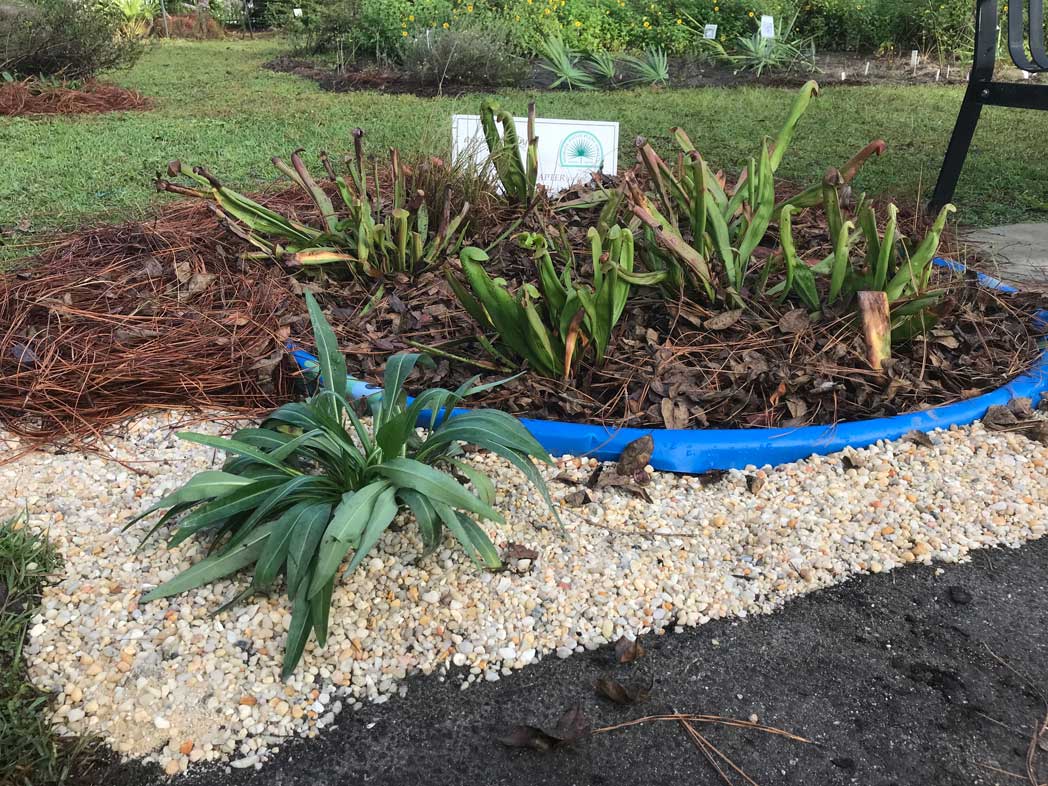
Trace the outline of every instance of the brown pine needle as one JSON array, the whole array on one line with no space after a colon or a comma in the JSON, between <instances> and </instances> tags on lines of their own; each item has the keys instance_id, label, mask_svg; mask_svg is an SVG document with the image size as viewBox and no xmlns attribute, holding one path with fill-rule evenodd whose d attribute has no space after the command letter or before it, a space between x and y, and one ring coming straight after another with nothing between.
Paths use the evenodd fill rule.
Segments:
<instances>
[{"instance_id":1,"label":"brown pine needle","mask_svg":"<svg viewBox=\"0 0 1048 786\"><path fill-rule=\"evenodd\" d=\"M779 728L767 726L759 723L716 715L671 713L647 716L592 730L594 735L644 723L666 721L681 721L716 724L753 730L784 737L791 740L812 745L813 741Z\"/></svg>"}]
</instances>

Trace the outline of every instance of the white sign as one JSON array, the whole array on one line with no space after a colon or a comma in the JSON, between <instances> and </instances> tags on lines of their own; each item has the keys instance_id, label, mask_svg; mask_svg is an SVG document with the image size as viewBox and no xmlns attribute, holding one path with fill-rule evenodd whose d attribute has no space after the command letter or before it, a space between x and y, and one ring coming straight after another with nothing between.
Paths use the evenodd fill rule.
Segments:
<instances>
[{"instance_id":1,"label":"white sign","mask_svg":"<svg viewBox=\"0 0 1048 786\"><path fill-rule=\"evenodd\" d=\"M717 36L718 25L714 24L708 24L704 26L704 38L711 40L716 38Z\"/></svg>"},{"instance_id":2,"label":"white sign","mask_svg":"<svg viewBox=\"0 0 1048 786\"><path fill-rule=\"evenodd\" d=\"M762 15L760 22L760 34L761 38L770 39L775 37L775 28L773 15Z\"/></svg>"},{"instance_id":3,"label":"white sign","mask_svg":"<svg viewBox=\"0 0 1048 786\"><path fill-rule=\"evenodd\" d=\"M538 140L538 182L544 185L549 193L553 194L589 179L592 172L600 171L611 176L616 176L619 135L619 124L615 122L536 118L535 129ZM474 162L484 161L488 153L478 115L452 115L452 157L454 162L461 154L471 156ZM514 117L522 159L526 161L527 139L527 118Z\"/></svg>"},{"instance_id":4,"label":"white sign","mask_svg":"<svg viewBox=\"0 0 1048 786\"><path fill-rule=\"evenodd\" d=\"M293 9L293 15L296 17L302 17L303 15L303 11L301 8L297 7Z\"/></svg>"}]
</instances>

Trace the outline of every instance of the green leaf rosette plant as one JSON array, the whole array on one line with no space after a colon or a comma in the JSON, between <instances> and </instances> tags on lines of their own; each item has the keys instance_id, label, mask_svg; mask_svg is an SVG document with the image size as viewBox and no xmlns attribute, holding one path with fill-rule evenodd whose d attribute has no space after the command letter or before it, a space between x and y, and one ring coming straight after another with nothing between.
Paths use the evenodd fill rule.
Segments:
<instances>
[{"instance_id":1,"label":"green leaf rosette plant","mask_svg":"<svg viewBox=\"0 0 1048 786\"><path fill-rule=\"evenodd\" d=\"M424 391L410 403L402 386L423 355L395 354L386 363L383 393L371 398L371 422L360 419L347 395L347 368L333 332L312 295L306 295L317 347L320 388L307 401L286 404L269 415L258 428L243 428L230 438L193 433L178 434L181 438L226 452L228 457L220 470L202 471L134 519L128 526L159 510L166 510L146 538L171 521L179 524L168 546L196 537L209 541L208 556L147 594L144 603L172 596L252 567L251 583L219 611L254 593L268 590L282 577L293 611L283 662L283 674L286 679L298 664L311 632L322 647L327 636L331 597L343 560L352 553L345 574L357 569L401 510L414 515L427 555L440 545L446 527L476 564L493 569L501 565L496 549L476 519L503 524L503 516L492 507L496 489L491 479L461 458L463 443L493 452L521 470L553 507L547 488L532 458L551 464L551 458L516 418L495 410L476 410L450 416L453 408L471 394L502 383L477 384L476 376L453 391L437 388ZM472 492L455 475L473 484Z\"/></svg>"}]
</instances>

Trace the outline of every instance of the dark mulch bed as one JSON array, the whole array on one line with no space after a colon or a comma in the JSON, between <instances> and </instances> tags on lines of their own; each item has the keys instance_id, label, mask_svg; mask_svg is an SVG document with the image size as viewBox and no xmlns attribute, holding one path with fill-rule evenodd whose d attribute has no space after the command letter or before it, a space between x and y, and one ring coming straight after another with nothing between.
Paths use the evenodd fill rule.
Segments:
<instances>
[{"instance_id":1,"label":"dark mulch bed","mask_svg":"<svg viewBox=\"0 0 1048 786\"><path fill-rule=\"evenodd\" d=\"M731 66L692 56L670 58L670 88L728 87L757 85L764 86L795 87L815 78L823 87L869 85L932 85L953 86L965 84L969 67L956 62L924 61L914 70L908 57L881 57L851 53L817 53L815 72L800 67L787 72L771 72L758 76L753 71L739 71ZM276 72L291 73L316 82L325 89L337 92L368 91L411 94L423 97L491 92L501 87L510 87L532 91L549 89L554 76L534 65L527 79L513 84L497 84L479 79L474 83L446 82L441 85L424 83L398 70L394 64L363 61L339 69L316 59L284 55L265 63L265 67ZM1001 67L1000 79L1018 81L1022 77L1016 68Z\"/></svg>"},{"instance_id":2,"label":"dark mulch bed","mask_svg":"<svg viewBox=\"0 0 1048 786\"><path fill-rule=\"evenodd\" d=\"M120 111L143 110L152 108L152 101L137 92L116 85L92 80L76 86L64 85L40 84L33 80L0 83L0 116L64 115L91 114Z\"/></svg>"},{"instance_id":3,"label":"dark mulch bed","mask_svg":"<svg viewBox=\"0 0 1048 786\"><path fill-rule=\"evenodd\" d=\"M370 283L291 277L275 263L240 261L245 244L220 226L204 206L175 203L147 223L91 228L59 239L42 254L0 281L0 418L10 427L42 439L86 435L147 407L213 406L258 412L292 396L297 376L282 347L288 339L308 345L309 327L299 294L308 286L325 302L353 374L378 383L386 358L393 352L429 349L438 362L414 379L411 386L456 385L475 373L487 378L506 377L518 370L500 367L475 341L476 326L458 305L440 271ZM939 283L948 288L939 323L928 336L896 348L886 375L869 371L859 334L849 315L826 313L816 323L788 305L741 312L733 323L696 303L664 301L652 293L630 301L602 367L586 360L568 383L526 375L473 400L520 415L634 427L797 426L888 415L954 401L995 388L1026 369L1040 353L1029 316L1039 298L1035 295L1002 295L977 288L967 277L955 275ZM533 261L515 244L507 241L494 249L488 271L514 282L534 278ZM264 198L272 207L308 217L310 210L299 192L286 192ZM813 258L826 243L818 226L797 225ZM576 216L566 226L581 259L585 259L582 217ZM502 227L477 217L475 226L487 228L476 241L485 246ZM551 218L531 216L532 229Z\"/></svg>"}]
</instances>

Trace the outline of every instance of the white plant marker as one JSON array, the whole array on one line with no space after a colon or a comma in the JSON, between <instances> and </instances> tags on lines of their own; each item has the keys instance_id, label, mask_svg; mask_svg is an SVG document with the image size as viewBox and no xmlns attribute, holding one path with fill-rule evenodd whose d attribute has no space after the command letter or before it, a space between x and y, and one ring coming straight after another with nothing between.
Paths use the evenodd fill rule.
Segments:
<instances>
[{"instance_id":1,"label":"white plant marker","mask_svg":"<svg viewBox=\"0 0 1048 786\"><path fill-rule=\"evenodd\" d=\"M711 40L715 39L717 36L718 24L708 24L704 26L703 35L704 39Z\"/></svg>"},{"instance_id":2,"label":"white plant marker","mask_svg":"<svg viewBox=\"0 0 1048 786\"><path fill-rule=\"evenodd\" d=\"M775 28L773 15L762 15L760 21L760 38L769 39L775 38Z\"/></svg>"},{"instance_id":3,"label":"white plant marker","mask_svg":"<svg viewBox=\"0 0 1048 786\"><path fill-rule=\"evenodd\" d=\"M949 81L950 77L951 70L951 66L947 65L945 77L945 81Z\"/></svg>"},{"instance_id":4,"label":"white plant marker","mask_svg":"<svg viewBox=\"0 0 1048 786\"><path fill-rule=\"evenodd\" d=\"M297 17L301 17L303 16L303 12L302 8L296 7L297 8L293 8L293 16Z\"/></svg>"},{"instance_id":5,"label":"white plant marker","mask_svg":"<svg viewBox=\"0 0 1048 786\"><path fill-rule=\"evenodd\" d=\"M918 50L911 50L911 66L915 75L916 73L919 61L919 54Z\"/></svg>"},{"instance_id":6,"label":"white plant marker","mask_svg":"<svg viewBox=\"0 0 1048 786\"><path fill-rule=\"evenodd\" d=\"M846 79L846 72L842 70L841 73L841 80L843 83Z\"/></svg>"},{"instance_id":7,"label":"white plant marker","mask_svg":"<svg viewBox=\"0 0 1048 786\"><path fill-rule=\"evenodd\" d=\"M870 61L867 61L865 65L864 73L864 77L869 75L870 65Z\"/></svg>"},{"instance_id":8,"label":"white plant marker","mask_svg":"<svg viewBox=\"0 0 1048 786\"><path fill-rule=\"evenodd\" d=\"M936 82L940 81L941 68L937 68L935 79Z\"/></svg>"}]
</instances>

